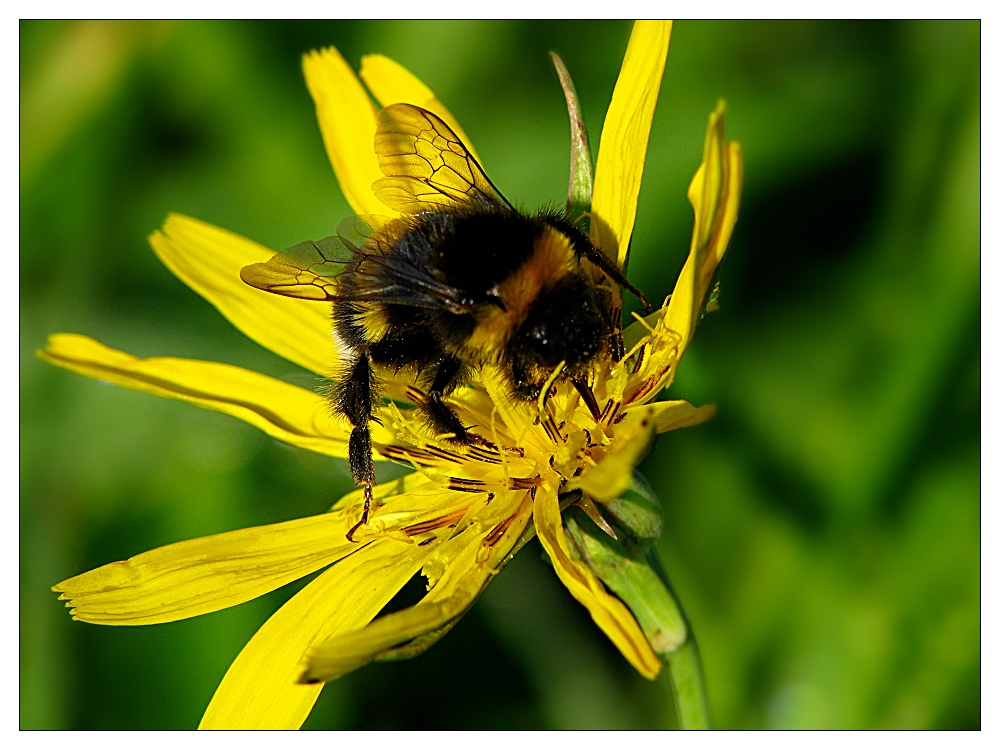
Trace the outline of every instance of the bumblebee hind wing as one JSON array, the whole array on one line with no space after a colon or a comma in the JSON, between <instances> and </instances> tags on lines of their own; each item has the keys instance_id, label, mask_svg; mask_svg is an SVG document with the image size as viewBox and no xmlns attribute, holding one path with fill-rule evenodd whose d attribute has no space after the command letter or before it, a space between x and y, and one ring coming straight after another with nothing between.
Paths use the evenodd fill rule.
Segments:
<instances>
[{"instance_id":1,"label":"bumblebee hind wing","mask_svg":"<svg viewBox=\"0 0 1000 750\"><path fill-rule=\"evenodd\" d=\"M354 259L354 252L336 235L316 241L304 241L274 256L265 263L255 263L241 269L240 276L245 283L260 290L294 298L323 301L330 301L338 298L336 291L336 277L343 272L345 264Z\"/></svg>"},{"instance_id":2,"label":"bumblebee hind wing","mask_svg":"<svg viewBox=\"0 0 1000 750\"><path fill-rule=\"evenodd\" d=\"M378 215L354 215L345 219L338 225L337 232L342 243L354 252L356 260L339 291L340 299L398 305L427 309L444 309L456 313L468 312L471 305L459 289L443 281L424 267L394 249L394 244L406 230L406 225L398 220Z\"/></svg>"},{"instance_id":3,"label":"bumblebee hind wing","mask_svg":"<svg viewBox=\"0 0 1000 750\"><path fill-rule=\"evenodd\" d=\"M394 253L385 251L385 230L390 219L377 216L354 216L342 222L338 229L338 235L315 241L302 242L274 256L266 262L245 266L240 273L241 279L252 287L288 297L318 301L349 301L399 305L428 309L445 309L455 313L467 312L471 305L460 290L439 280L425 269ZM383 252L375 250L381 244Z\"/></svg>"},{"instance_id":4,"label":"bumblebee hind wing","mask_svg":"<svg viewBox=\"0 0 1000 750\"><path fill-rule=\"evenodd\" d=\"M403 213L417 213L451 207L457 204L501 204L512 208L509 203L491 182L475 158L446 123L431 112L409 104L398 103L389 106L378 112L375 151L384 177L373 182L373 191L382 202Z\"/></svg>"}]
</instances>

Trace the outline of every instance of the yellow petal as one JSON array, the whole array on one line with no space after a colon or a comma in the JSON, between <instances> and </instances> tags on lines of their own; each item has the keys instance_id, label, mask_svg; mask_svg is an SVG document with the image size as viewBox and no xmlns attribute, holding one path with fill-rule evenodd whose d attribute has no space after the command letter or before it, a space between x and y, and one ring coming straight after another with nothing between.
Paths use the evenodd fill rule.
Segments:
<instances>
[{"instance_id":1,"label":"yellow petal","mask_svg":"<svg viewBox=\"0 0 1000 750\"><path fill-rule=\"evenodd\" d=\"M387 652L448 626L469 609L492 578L501 568L530 518L530 493L522 492L495 498L494 502L509 505L512 499L518 505L510 516L489 524L472 526L438 546L427 564L442 572L423 571L431 582L431 589L418 604L379 618L364 629L331 638L319 644L310 652L302 679L306 681L335 679L370 662Z\"/></svg>"},{"instance_id":2,"label":"yellow petal","mask_svg":"<svg viewBox=\"0 0 1000 750\"><path fill-rule=\"evenodd\" d=\"M330 305L286 298L251 288L240 279L242 266L269 260L275 252L240 236L188 217L171 213L162 228L150 237L150 244L160 259L174 274L211 303L237 328L256 342L285 358L321 375L328 375L338 362L331 336Z\"/></svg>"},{"instance_id":3,"label":"yellow petal","mask_svg":"<svg viewBox=\"0 0 1000 750\"><path fill-rule=\"evenodd\" d=\"M203 614L239 604L262 595L311 573L357 550L359 545L347 541L346 536L354 520L344 513L329 513L318 516L220 534L176 543L143 553L125 561L111 563L69 579L53 587L69 605L76 620L109 625L139 625L168 622Z\"/></svg>"},{"instance_id":4,"label":"yellow petal","mask_svg":"<svg viewBox=\"0 0 1000 750\"><path fill-rule=\"evenodd\" d=\"M711 418L715 412L715 405L707 405L700 407L695 407L688 402L681 400L655 402L647 407L653 422L655 434L658 434L699 424Z\"/></svg>"},{"instance_id":5,"label":"yellow petal","mask_svg":"<svg viewBox=\"0 0 1000 750\"><path fill-rule=\"evenodd\" d=\"M437 539L440 535L451 536L469 512L470 507L482 505L486 500L486 495L456 491L429 479L423 473L414 472L392 482L374 487L374 504L367 524L359 528L353 537L359 541L386 536L426 543L430 539ZM361 489L344 496L334 508L353 508L359 518L364 495Z\"/></svg>"},{"instance_id":6,"label":"yellow petal","mask_svg":"<svg viewBox=\"0 0 1000 750\"><path fill-rule=\"evenodd\" d=\"M600 502L606 502L622 496L631 485L634 469L648 452L654 432L655 423L651 406L629 409L627 418L617 426L611 448L596 465L588 467L578 478L572 481L571 486L579 487L592 498Z\"/></svg>"},{"instance_id":7,"label":"yellow petal","mask_svg":"<svg viewBox=\"0 0 1000 750\"><path fill-rule=\"evenodd\" d=\"M303 724L323 685L302 685L295 683L301 672L300 662L314 642L364 627L419 570L429 553L427 547L389 539L380 539L333 565L293 597L259 629L230 667L210 703L200 725L201 729L294 729Z\"/></svg>"},{"instance_id":8,"label":"yellow petal","mask_svg":"<svg viewBox=\"0 0 1000 750\"><path fill-rule=\"evenodd\" d=\"M414 75L400 64L382 55L375 54L362 57L360 75L373 95L383 107L396 103L409 103L430 111L442 119L455 133L478 162L480 160L467 136L454 117L444 106L430 89Z\"/></svg>"},{"instance_id":9,"label":"yellow petal","mask_svg":"<svg viewBox=\"0 0 1000 750\"><path fill-rule=\"evenodd\" d=\"M571 555L562 525L558 496L544 485L537 494L534 507L534 521L537 534L552 562L558 576L573 596L587 608L595 622L605 633L631 664L647 679L654 679L661 669L660 662L632 614L620 600L609 594L594 573Z\"/></svg>"},{"instance_id":10,"label":"yellow petal","mask_svg":"<svg viewBox=\"0 0 1000 750\"><path fill-rule=\"evenodd\" d=\"M725 144L724 106L721 102L715 112L710 116L704 149L703 161L689 187L688 196L696 214L690 252L676 284L663 319L666 327L680 335L677 358L683 353L697 323L715 271L727 247L737 216L743 177L742 153L737 143Z\"/></svg>"},{"instance_id":11,"label":"yellow petal","mask_svg":"<svg viewBox=\"0 0 1000 750\"><path fill-rule=\"evenodd\" d=\"M253 425L275 438L308 450L337 457L346 457L349 433L332 419L327 402L316 393L255 372L224 364L193 360L163 357L143 359L106 347L90 338L74 334L54 334L39 355L52 363L89 377L160 396L186 401L205 408L227 413ZM378 425L373 425L373 437L377 442L387 437Z\"/></svg>"},{"instance_id":12,"label":"yellow petal","mask_svg":"<svg viewBox=\"0 0 1000 750\"><path fill-rule=\"evenodd\" d=\"M602 130L593 190L591 232L592 239L611 258L616 258L620 268L624 266L634 223L635 213L650 130L668 50L672 25L671 21L636 21Z\"/></svg>"},{"instance_id":13,"label":"yellow petal","mask_svg":"<svg viewBox=\"0 0 1000 750\"><path fill-rule=\"evenodd\" d=\"M461 616L474 603L474 597L463 598L454 596L439 602L424 602L380 618L364 629L329 639L310 653L305 671L300 677L300 682L307 683L332 681L373 661L379 654L440 629Z\"/></svg>"},{"instance_id":14,"label":"yellow petal","mask_svg":"<svg viewBox=\"0 0 1000 750\"><path fill-rule=\"evenodd\" d=\"M620 364L616 368L616 382L623 403L631 406L647 403L672 382L679 356L680 334L669 329L665 323L665 310L669 302L669 296L661 309L644 318L636 315L636 322L625 330L624 335L629 352L624 370Z\"/></svg>"},{"instance_id":15,"label":"yellow petal","mask_svg":"<svg viewBox=\"0 0 1000 750\"><path fill-rule=\"evenodd\" d=\"M303 57L303 68L308 88L315 104L319 123L327 153L346 199L357 214L385 214L390 212L372 193L371 184L382 176L374 153L375 119L376 109L360 80L338 51L333 46L322 50L310 52Z\"/></svg>"},{"instance_id":16,"label":"yellow petal","mask_svg":"<svg viewBox=\"0 0 1000 750\"><path fill-rule=\"evenodd\" d=\"M410 493L417 492L432 486L440 491L440 486L431 482L423 475L418 472L412 472L389 482L376 485L373 489L373 499L376 507L384 503L388 498L396 496L405 496L409 497ZM337 511L355 504L363 503L365 490L362 486L355 491L348 493L340 497L331 508L331 511ZM399 500L394 500L393 507L397 507Z\"/></svg>"}]
</instances>

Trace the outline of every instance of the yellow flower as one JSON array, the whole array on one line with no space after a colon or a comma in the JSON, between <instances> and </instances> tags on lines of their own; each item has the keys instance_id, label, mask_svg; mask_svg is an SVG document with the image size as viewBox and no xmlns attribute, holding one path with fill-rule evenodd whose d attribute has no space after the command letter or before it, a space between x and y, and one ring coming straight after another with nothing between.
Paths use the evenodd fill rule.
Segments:
<instances>
[{"instance_id":1,"label":"yellow flower","mask_svg":"<svg viewBox=\"0 0 1000 750\"><path fill-rule=\"evenodd\" d=\"M400 479L376 486L370 518L348 539L362 512L362 490L347 495L323 515L176 543L73 577L55 586L77 620L114 625L162 623L211 612L249 600L316 571L323 570L260 628L229 669L201 721L204 728L297 728L306 719L322 685L377 658L412 655L429 646L469 609L494 575L526 541L537 534L560 579L635 668L648 679L657 676L661 663L629 609L610 593L568 545L560 512L582 496L599 502L618 498L629 486L635 465L655 434L704 421L712 411L680 401L652 401L669 383L703 309L705 297L735 222L742 176L740 148L724 141L722 106L710 118L703 161L688 191L696 216L690 252L673 293L661 309L625 330L626 357L601 363L594 379L594 404L553 380L537 404L512 401L490 368L448 398L463 423L475 425L498 448L458 448L434 435L405 407L421 397L402 375L391 381L372 439L377 459L409 463L416 471ZM346 457L349 431L330 416L326 400L314 392L230 365L173 358L139 359L79 335L56 334L40 354L50 362L94 378L229 413L290 444L336 457ZM176 275L214 304L234 325L263 346L324 377L336 364L327 305L261 293L241 283L240 268L269 259L274 253L246 239L187 217L172 215L150 241L156 254ZM368 92L380 103L407 102L435 112L468 144L458 124L428 88L395 62L379 55L364 58L359 79L334 48L306 55L304 69L330 159L347 200L357 213L393 215L370 188L382 176L372 147L377 117ZM647 140L669 43L670 23L640 22L635 26L602 133L591 207L591 237L623 266L632 229ZM407 581L422 572L429 590L419 603L401 611L373 619Z\"/></svg>"}]
</instances>

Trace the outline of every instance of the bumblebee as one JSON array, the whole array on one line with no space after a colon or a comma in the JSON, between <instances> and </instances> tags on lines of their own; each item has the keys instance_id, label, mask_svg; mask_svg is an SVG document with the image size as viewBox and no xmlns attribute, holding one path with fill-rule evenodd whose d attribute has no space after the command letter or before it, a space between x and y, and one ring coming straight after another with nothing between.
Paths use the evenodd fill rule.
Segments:
<instances>
[{"instance_id":1,"label":"bumblebee","mask_svg":"<svg viewBox=\"0 0 1000 750\"><path fill-rule=\"evenodd\" d=\"M392 104L379 112L374 147L384 177L373 184L375 196L401 213L401 217L353 216L340 224L336 236L298 244L267 261L242 268L241 279L254 288L291 297L332 302L334 330L343 361L329 394L335 412L350 422L349 463L355 483L366 488L363 517L348 536L367 521L375 478L369 425L380 396L380 374L414 366L427 397L418 408L435 432L458 444L489 444L464 425L444 399L484 365L497 366L512 397L525 401L535 400L559 366L558 380L570 380L594 414L598 408L587 379L593 365L601 356L621 357L621 331L607 279L634 292L649 310L648 301L570 219L548 210L530 216L515 209L494 186L471 153L439 116L410 104Z\"/></svg>"}]
</instances>

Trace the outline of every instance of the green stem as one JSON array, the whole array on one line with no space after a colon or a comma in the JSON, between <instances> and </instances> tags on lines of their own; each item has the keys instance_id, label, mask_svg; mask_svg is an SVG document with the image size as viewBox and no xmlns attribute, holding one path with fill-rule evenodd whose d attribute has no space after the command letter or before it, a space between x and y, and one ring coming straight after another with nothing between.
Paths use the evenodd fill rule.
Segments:
<instances>
[{"instance_id":1,"label":"green stem","mask_svg":"<svg viewBox=\"0 0 1000 750\"><path fill-rule=\"evenodd\" d=\"M711 724L703 674L697 645L693 637L689 637L683 645L673 652L660 655L666 665L675 707L679 729L711 729Z\"/></svg>"},{"instance_id":2,"label":"green stem","mask_svg":"<svg viewBox=\"0 0 1000 750\"><path fill-rule=\"evenodd\" d=\"M683 609L654 544L646 550L645 558L649 566L666 589L685 627L685 640L670 651L658 651L658 655L665 664L674 702L679 729L711 729L711 721L704 676L699 651L689 619Z\"/></svg>"}]
</instances>

